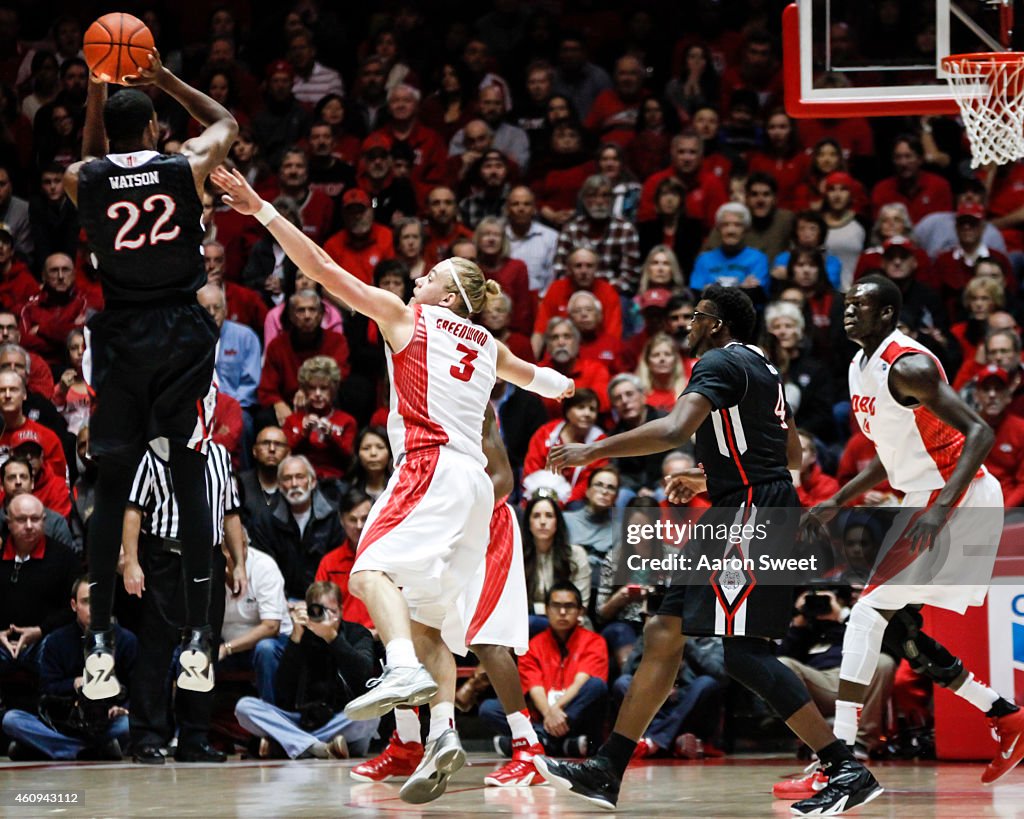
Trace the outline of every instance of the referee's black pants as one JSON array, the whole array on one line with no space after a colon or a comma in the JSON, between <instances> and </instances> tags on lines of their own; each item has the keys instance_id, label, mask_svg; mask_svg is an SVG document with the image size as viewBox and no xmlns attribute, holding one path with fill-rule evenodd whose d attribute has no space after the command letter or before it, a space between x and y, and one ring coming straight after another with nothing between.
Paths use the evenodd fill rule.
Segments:
<instances>
[{"instance_id":1,"label":"referee's black pants","mask_svg":"<svg viewBox=\"0 0 1024 819\"><path fill-rule=\"evenodd\" d=\"M170 740L177 725L179 747L191 747L207 741L213 703L214 692L202 693L178 689L172 698L176 667L172 662L176 648L180 645L185 621L185 578L180 554L167 549L161 539L140 532L140 564L144 572L146 588L142 596L141 628L138 637L139 649L131 680L129 721L132 746L136 749L145 746L165 746ZM219 545L213 549L211 584L210 622L214 639L214 660L219 643L225 604L225 559Z\"/></svg>"}]
</instances>

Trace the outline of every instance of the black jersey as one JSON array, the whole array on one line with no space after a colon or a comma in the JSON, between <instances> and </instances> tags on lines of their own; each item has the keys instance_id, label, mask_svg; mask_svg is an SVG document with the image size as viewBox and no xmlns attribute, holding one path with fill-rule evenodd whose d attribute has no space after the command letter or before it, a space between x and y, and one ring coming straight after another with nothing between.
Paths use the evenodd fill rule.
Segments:
<instances>
[{"instance_id":1,"label":"black jersey","mask_svg":"<svg viewBox=\"0 0 1024 819\"><path fill-rule=\"evenodd\" d=\"M714 505L719 505L724 498L762 483L791 480L787 454L788 427L785 419L787 410L781 379L775 367L757 349L735 342L723 348L710 350L701 357L694 369L684 393L699 393L711 402L713 410L696 432L696 455L706 474L709 497Z\"/></svg>"},{"instance_id":2,"label":"black jersey","mask_svg":"<svg viewBox=\"0 0 1024 819\"><path fill-rule=\"evenodd\" d=\"M90 249L97 258L102 289L107 303L163 302L191 298L205 283L206 277L201 248L204 232L201 222L202 208L188 159L181 155L162 155L152 151L141 151L130 154L111 155L82 164L79 172L78 201L80 222L86 233Z\"/></svg>"}]
</instances>

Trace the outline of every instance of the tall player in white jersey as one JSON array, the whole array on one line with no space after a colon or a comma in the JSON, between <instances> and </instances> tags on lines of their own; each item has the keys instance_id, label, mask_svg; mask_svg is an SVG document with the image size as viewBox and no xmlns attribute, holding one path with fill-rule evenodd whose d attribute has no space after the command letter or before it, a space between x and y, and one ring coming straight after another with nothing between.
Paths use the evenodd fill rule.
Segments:
<instances>
[{"instance_id":1,"label":"tall player in white jersey","mask_svg":"<svg viewBox=\"0 0 1024 819\"><path fill-rule=\"evenodd\" d=\"M945 648L920 631L921 619L917 611L923 603L959 612L984 601L1002 529L1002 493L999 483L982 465L995 437L991 429L950 387L940 364L927 348L895 328L902 304L899 289L884 276L872 275L860 279L845 296L844 327L849 338L862 347L850 364L849 379L852 408L860 427L877 448L874 460L829 500L811 510L816 515L849 502L885 479L904 495L904 513L897 520L859 600L852 609L844 639L835 725L836 736L852 746L856 736L858 715L883 642L898 649L918 671L975 705L989 717L1000 739L1001 751L983 774L982 782L990 783L1009 772L1024 756L1024 712L978 680Z\"/></svg>"},{"instance_id":2,"label":"tall player in white jersey","mask_svg":"<svg viewBox=\"0 0 1024 819\"><path fill-rule=\"evenodd\" d=\"M367 521L352 570L349 590L365 603L386 648L386 670L372 690L348 703L345 714L352 719L366 719L386 713L397 705L432 703L432 713L427 752L442 775L462 753L453 725L454 662L441 637L442 626L448 631L462 610L455 602L484 558L489 517L494 504L493 489L484 469L481 441L484 414L496 376L545 397L560 398L573 394L573 382L555 371L524 362L466 318L482 309L488 290L496 289L473 263L463 259L445 260L416 281L413 298L408 306L393 294L365 283L343 269L257 195L238 172L218 168L211 177L226 193L224 201L238 212L257 216L297 266L347 305L377 322L387 344L392 393L389 433L398 467ZM464 637L468 623L458 623Z\"/></svg>"}]
</instances>

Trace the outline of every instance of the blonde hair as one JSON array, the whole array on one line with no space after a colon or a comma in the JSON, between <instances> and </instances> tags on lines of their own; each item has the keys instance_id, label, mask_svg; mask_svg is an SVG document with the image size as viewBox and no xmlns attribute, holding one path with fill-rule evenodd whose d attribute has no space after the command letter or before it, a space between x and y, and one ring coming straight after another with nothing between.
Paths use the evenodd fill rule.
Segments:
<instances>
[{"instance_id":1,"label":"blonde hair","mask_svg":"<svg viewBox=\"0 0 1024 819\"><path fill-rule=\"evenodd\" d=\"M488 228L497 228L501 234L502 240L498 254L499 258L507 259L511 251L511 245L505 227L505 221L499 217L493 216L485 216L478 224L474 232L473 241L479 252L479 248L482 232Z\"/></svg>"},{"instance_id":2,"label":"blonde hair","mask_svg":"<svg viewBox=\"0 0 1024 819\"><path fill-rule=\"evenodd\" d=\"M449 282L446 291L455 294L459 297L451 308L453 312L465 317L481 312L489 296L499 295L502 291L498 282L486 279L476 262L458 257L453 257L435 266L449 275ZM459 287L459 282L470 304L466 305Z\"/></svg>"},{"instance_id":3,"label":"blonde hair","mask_svg":"<svg viewBox=\"0 0 1024 819\"><path fill-rule=\"evenodd\" d=\"M673 370L671 376L671 389L678 395L684 390L688 382L683 365L683 361L673 338L666 333L660 332L652 336L645 345L635 374L640 380L646 393L650 394L656 388L648 362L648 356L655 347L660 344L666 344L671 348L674 354Z\"/></svg>"},{"instance_id":4,"label":"blonde hair","mask_svg":"<svg viewBox=\"0 0 1024 819\"><path fill-rule=\"evenodd\" d=\"M329 356L315 356L306 360L300 367L298 373L298 382L301 389L306 389L313 378L325 378L329 381L332 391L336 391L341 382L341 373L337 362Z\"/></svg>"},{"instance_id":5,"label":"blonde hair","mask_svg":"<svg viewBox=\"0 0 1024 819\"><path fill-rule=\"evenodd\" d=\"M964 306L968 308L970 298L976 295L981 291L992 299L994 309L1002 309L1005 305L1005 288L1001 282L988 276L975 276L965 286L962 297Z\"/></svg>"},{"instance_id":6,"label":"blonde hair","mask_svg":"<svg viewBox=\"0 0 1024 819\"><path fill-rule=\"evenodd\" d=\"M678 258L673 249L665 244L658 244L651 248L642 265L641 276L637 293L645 293L650 287L650 266L656 254L664 254L671 270L672 284L670 289L678 289L683 287L684 283ZM665 285L658 285L658 287L665 287Z\"/></svg>"}]
</instances>

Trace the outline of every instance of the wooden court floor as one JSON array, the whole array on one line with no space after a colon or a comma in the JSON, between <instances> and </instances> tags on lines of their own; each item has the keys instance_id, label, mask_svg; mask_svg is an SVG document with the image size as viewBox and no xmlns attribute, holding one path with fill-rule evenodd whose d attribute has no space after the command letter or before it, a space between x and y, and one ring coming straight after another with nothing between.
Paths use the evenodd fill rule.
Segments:
<instances>
[{"instance_id":1,"label":"wooden court floor","mask_svg":"<svg viewBox=\"0 0 1024 819\"><path fill-rule=\"evenodd\" d=\"M549 787L503 789L484 787L481 779L497 762L493 755L471 754L470 764L454 778L445 797L427 806L409 806L398 799L398 785L355 783L346 772L355 762L308 761L296 762L229 762L225 765L187 765L171 763L162 767L93 763L14 763L0 766L0 816L97 817L267 817L349 817L365 819L372 817L545 817L606 816L610 814L559 794ZM632 817L789 817L788 803L771 799L771 783L801 769L792 759L740 757L710 762L644 762L630 769L623 786L619 814ZM873 766L886 791L879 799L850 815L902 819L922 817L1024 817L1024 770L1018 769L1002 784L990 789L980 784L981 764L925 763L887 763ZM17 791L80 791L79 804L14 807L11 799Z\"/></svg>"}]
</instances>

